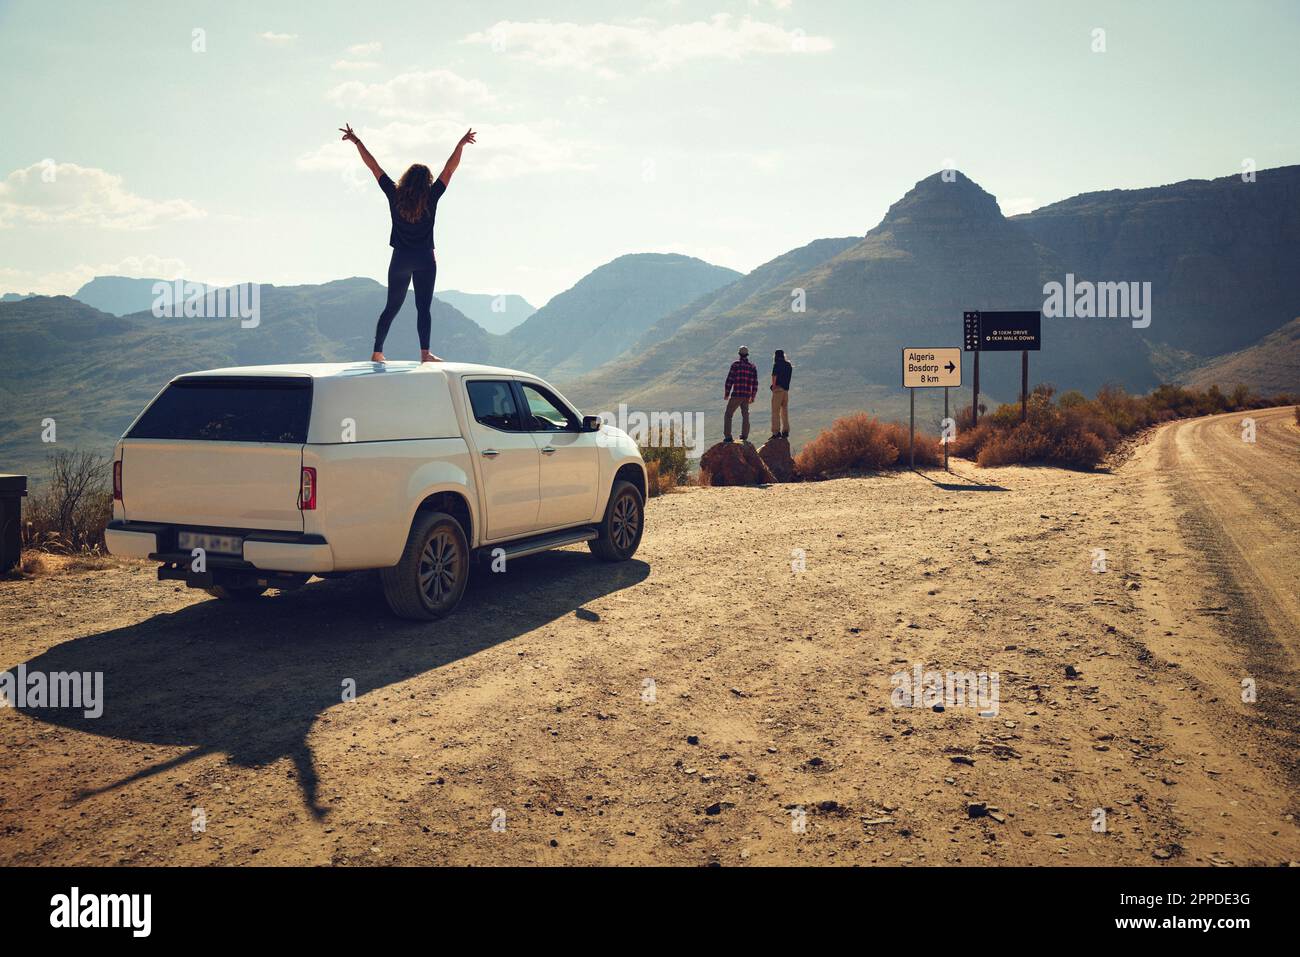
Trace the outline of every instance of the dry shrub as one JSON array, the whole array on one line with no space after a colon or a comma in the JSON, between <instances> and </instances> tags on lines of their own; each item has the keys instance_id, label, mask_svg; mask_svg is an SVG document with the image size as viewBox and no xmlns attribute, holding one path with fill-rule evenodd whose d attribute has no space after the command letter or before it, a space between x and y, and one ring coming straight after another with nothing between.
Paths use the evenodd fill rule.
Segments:
<instances>
[{"instance_id":1,"label":"dry shrub","mask_svg":"<svg viewBox=\"0 0 1300 957\"><path fill-rule=\"evenodd\" d=\"M898 447L889 442L883 424L865 413L856 413L836 420L831 426L805 445L796 458L796 466L801 475L808 477L823 477L827 474L855 469L880 470L894 465L898 455Z\"/></svg>"},{"instance_id":2,"label":"dry shrub","mask_svg":"<svg viewBox=\"0 0 1300 957\"><path fill-rule=\"evenodd\" d=\"M908 428L898 423L883 423L865 413L857 413L839 419L805 446L796 458L796 467L801 475L812 478L823 478L834 474L855 471L878 471L894 467L906 467L908 457ZM915 459L918 465L934 465L942 462L942 447L936 437L917 433L915 444Z\"/></svg>"},{"instance_id":3,"label":"dry shrub","mask_svg":"<svg viewBox=\"0 0 1300 957\"><path fill-rule=\"evenodd\" d=\"M942 444L938 437L916 431L912 456L917 466L933 466L942 465L943 456ZM889 442L898 449L898 465L902 467L908 464L909 427L900 423L892 422L884 425Z\"/></svg>"},{"instance_id":4,"label":"dry shrub","mask_svg":"<svg viewBox=\"0 0 1300 957\"><path fill-rule=\"evenodd\" d=\"M668 493L679 485L674 471L661 471L661 465L659 461L652 460L646 462L647 475L648 497L652 498Z\"/></svg>"},{"instance_id":5,"label":"dry shrub","mask_svg":"<svg viewBox=\"0 0 1300 957\"><path fill-rule=\"evenodd\" d=\"M1009 431L996 433L978 453L977 462L980 466L992 466L1035 463L1050 464L1082 469L1091 469L1101 462L1107 451L1104 441L1093 432L1063 430L1053 435L1041 430L1030 423L1024 423Z\"/></svg>"},{"instance_id":6,"label":"dry shrub","mask_svg":"<svg viewBox=\"0 0 1300 957\"><path fill-rule=\"evenodd\" d=\"M1028 401L1027 422L1021 423L1019 403L1001 405L971 429L969 405L958 412L959 431L951 451L958 456L973 459L982 466L1037 463L1084 469L1094 468L1127 436L1154 425L1185 417L1246 410L1291 402L1286 395L1263 399L1239 384L1227 394L1214 385L1203 391L1164 384L1146 396L1131 396L1118 386L1104 386L1091 401L1079 391L1067 392L1056 399L1054 386L1044 384L1035 388Z\"/></svg>"},{"instance_id":7,"label":"dry shrub","mask_svg":"<svg viewBox=\"0 0 1300 957\"><path fill-rule=\"evenodd\" d=\"M111 460L93 452L60 450L50 455L48 480L30 496L24 505L23 547L41 551L63 554L87 553L92 556L102 554L104 546L104 530L112 515Z\"/></svg>"},{"instance_id":8,"label":"dry shrub","mask_svg":"<svg viewBox=\"0 0 1300 957\"><path fill-rule=\"evenodd\" d=\"M957 433L950 445L950 452L953 456L976 460L981 449L989 442L993 434L993 427L987 418L981 420L974 428L970 427L969 406L964 410L966 426L962 428L960 414L957 420L959 424Z\"/></svg>"}]
</instances>

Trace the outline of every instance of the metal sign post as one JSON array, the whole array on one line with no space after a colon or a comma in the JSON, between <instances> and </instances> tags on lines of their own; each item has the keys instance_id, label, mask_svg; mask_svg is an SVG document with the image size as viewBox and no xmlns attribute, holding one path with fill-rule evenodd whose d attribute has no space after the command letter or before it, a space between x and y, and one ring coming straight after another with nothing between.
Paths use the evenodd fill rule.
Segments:
<instances>
[{"instance_id":1,"label":"metal sign post","mask_svg":"<svg viewBox=\"0 0 1300 957\"><path fill-rule=\"evenodd\" d=\"M909 467L914 468L914 443L915 421L915 389L909 389L910 405L909 449Z\"/></svg>"},{"instance_id":2,"label":"metal sign post","mask_svg":"<svg viewBox=\"0 0 1300 957\"><path fill-rule=\"evenodd\" d=\"M1027 402L1028 380L1028 350L1022 350L1021 413L1021 422L1027 422Z\"/></svg>"},{"instance_id":3,"label":"metal sign post","mask_svg":"<svg viewBox=\"0 0 1300 957\"><path fill-rule=\"evenodd\" d=\"M972 408L972 427L978 422L979 368L981 351L1022 351L1021 400L1021 422L1027 421L1028 365L1028 352L1041 350L1041 312L1029 311L999 311L983 312L977 310L963 312L965 351L974 352L974 366Z\"/></svg>"},{"instance_id":4,"label":"metal sign post","mask_svg":"<svg viewBox=\"0 0 1300 957\"><path fill-rule=\"evenodd\" d=\"M947 421L949 418L949 387L944 387L944 410L945 430ZM949 441L947 435L944 435L943 447L944 453L944 467L945 471L949 471L948 460L948 449Z\"/></svg>"},{"instance_id":5,"label":"metal sign post","mask_svg":"<svg viewBox=\"0 0 1300 957\"><path fill-rule=\"evenodd\" d=\"M902 385L909 390L910 401L909 452L909 467L914 468L915 432L915 389L944 387L945 393L945 419L948 415L948 387L961 385L961 349L954 347L933 348L905 348L902 353ZM947 467L947 443L944 442L945 470Z\"/></svg>"}]
</instances>

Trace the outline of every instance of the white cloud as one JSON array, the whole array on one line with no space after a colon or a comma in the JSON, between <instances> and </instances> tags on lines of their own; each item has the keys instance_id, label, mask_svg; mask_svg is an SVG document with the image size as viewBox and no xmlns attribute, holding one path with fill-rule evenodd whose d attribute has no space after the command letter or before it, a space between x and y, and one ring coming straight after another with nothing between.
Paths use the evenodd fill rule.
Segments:
<instances>
[{"instance_id":1,"label":"white cloud","mask_svg":"<svg viewBox=\"0 0 1300 957\"><path fill-rule=\"evenodd\" d=\"M62 270L39 273L0 266L0 292L36 293L42 295L71 295L92 278L107 275L143 278L173 279L185 275L186 267L184 260L148 254L141 256L130 256L114 263L82 264Z\"/></svg>"},{"instance_id":2,"label":"white cloud","mask_svg":"<svg viewBox=\"0 0 1300 957\"><path fill-rule=\"evenodd\" d=\"M509 179L528 174L593 169L590 158L595 146L565 139L557 133L553 123L535 124L503 123L477 127L478 143L469 147L457 176L491 180ZM357 132L377 159L395 179L411 162L423 162L437 173L468 125L458 114L445 114L416 122L392 121L383 126L359 128ZM362 186L371 175L363 169L351 144L339 141L323 145L299 157L296 163L298 169L337 172Z\"/></svg>"},{"instance_id":3,"label":"white cloud","mask_svg":"<svg viewBox=\"0 0 1300 957\"><path fill-rule=\"evenodd\" d=\"M341 83L327 92L327 100L340 109L362 109L372 111L383 117L417 119L473 105L481 106L492 103L495 99L482 82L462 77L449 70L438 69L426 71L402 73L384 82L368 83L357 80Z\"/></svg>"},{"instance_id":4,"label":"white cloud","mask_svg":"<svg viewBox=\"0 0 1300 957\"><path fill-rule=\"evenodd\" d=\"M299 38L297 34L279 33L267 31L259 34L259 39L272 43L279 44L288 44Z\"/></svg>"},{"instance_id":5,"label":"white cloud","mask_svg":"<svg viewBox=\"0 0 1300 957\"><path fill-rule=\"evenodd\" d=\"M0 184L0 228L17 225L84 226L127 230L149 229L168 222L198 219L206 215L205 211L184 199L152 200L133 193L125 188L122 177L100 169L47 160L12 172Z\"/></svg>"},{"instance_id":6,"label":"white cloud","mask_svg":"<svg viewBox=\"0 0 1300 957\"><path fill-rule=\"evenodd\" d=\"M462 42L487 45L495 51L545 66L613 74L613 64L628 62L654 69L670 68L690 61L711 59L740 60L750 56L822 53L833 48L831 39L745 17L737 19L728 14L716 14L707 21L663 25L647 20L634 20L625 24L500 21L488 29L468 35Z\"/></svg>"},{"instance_id":7,"label":"white cloud","mask_svg":"<svg viewBox=\"0 0 1300 957\"><path fill-rule=\"evenodd\" d=\"M585 94L579 94L565 98L564 104L567 109L575 111L590 111L605 106L608 102L608 98L601 96L593 96Z\"/></svg>"},{"instance_id":8,"label":"white cloud","mask_svg":"<svg viewBox=\"0 0 1300 957\"><path fill-rule=\"evenodd\" d=\"M377 41L355 44L347 47L344 57L334 61L331 68L337 71L361 71L379 68L380 63L370 58L378 55L382 52L383 44Z\"/></svg>"}]
</instances>

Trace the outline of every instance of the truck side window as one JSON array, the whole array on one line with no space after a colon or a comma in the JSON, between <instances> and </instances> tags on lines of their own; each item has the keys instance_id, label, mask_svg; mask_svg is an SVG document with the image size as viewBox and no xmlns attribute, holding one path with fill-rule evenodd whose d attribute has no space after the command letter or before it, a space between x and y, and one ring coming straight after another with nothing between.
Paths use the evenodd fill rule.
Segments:
<instances>
[{"instance_id":1,"label":"truck side window","mask_svg":"<svg viewBox=\"0 0 1300 957\"><path fill-rule=\"evenodd\" d=\"M537 386L521 382L521 387L527 406L526 415L527 431L539 432L580 431L580 424L576 418L557 397Z\"/></svg>"},{"instance_id":2,"label":"truck side window","mask_svg":"<svg viewBox=\"0 0 1300 957\"><path fill-rule=\"evenodd\" d=\"M510 383L506 381L490 381L476 380L467 382L467 389L475 419L486 426L505 431L521 431L521 422L514 398Z\"/></svg>"}]
</instances>

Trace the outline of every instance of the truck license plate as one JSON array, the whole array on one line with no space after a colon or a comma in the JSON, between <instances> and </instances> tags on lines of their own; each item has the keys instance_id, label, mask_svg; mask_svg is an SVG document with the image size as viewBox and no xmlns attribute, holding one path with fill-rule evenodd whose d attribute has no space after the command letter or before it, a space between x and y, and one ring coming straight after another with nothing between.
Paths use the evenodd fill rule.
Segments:
<instances>
[{"instance_id":1,"label":"truck license plate","mask_svg":"<svg viewBox=\"0 0 1300 957\"><path fill-rule=\"evenodd\" d=\"M206 552L235 555L242 555L242 540L241 536L219 535L184 531L178 533L178 543L181 550L189 551L195 548L201 548Z\"/></svg>"}]
</instances>

